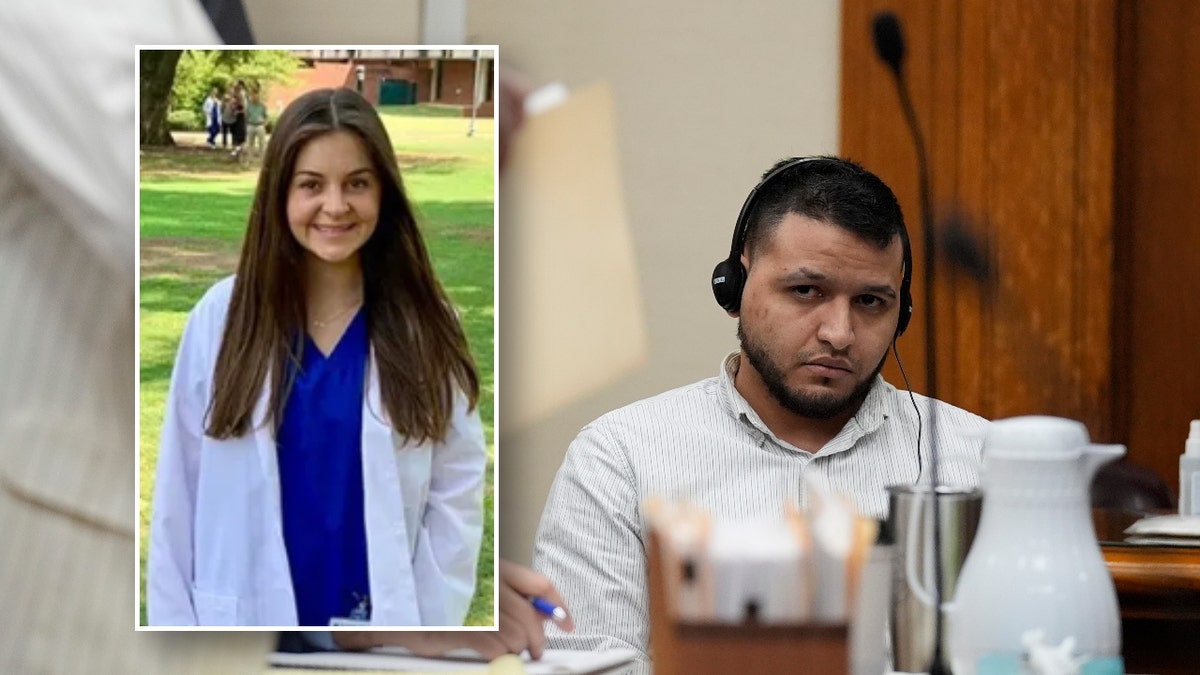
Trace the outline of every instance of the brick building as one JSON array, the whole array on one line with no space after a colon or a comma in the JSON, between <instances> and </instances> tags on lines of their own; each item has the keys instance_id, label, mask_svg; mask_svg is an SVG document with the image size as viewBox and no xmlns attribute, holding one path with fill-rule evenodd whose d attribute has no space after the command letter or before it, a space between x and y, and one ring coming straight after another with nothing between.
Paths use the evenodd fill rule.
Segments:
<instances>
[{"instance_id":1,"label":"brick building","mask_svg":"<svg viewBox=\"0 0 1200 675\"><path fill-rule=\"evenodd\" d=\"M464 116L471 115L473 81L477 86L478 117L493 116L494 72L494 53L490 50L296 50L292 52L305 63L298 71L291 86L270 85L263 99L274 116L304 91L325 87L357 88L366 99L376 104L433 103L460 107Z\"/></svg>"}]
</instances>

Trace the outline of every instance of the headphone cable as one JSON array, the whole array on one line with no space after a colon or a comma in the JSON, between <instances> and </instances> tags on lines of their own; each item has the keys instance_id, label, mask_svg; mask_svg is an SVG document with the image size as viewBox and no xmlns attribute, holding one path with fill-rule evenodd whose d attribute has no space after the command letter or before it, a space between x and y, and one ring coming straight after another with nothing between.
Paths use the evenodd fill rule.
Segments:
<instances>
[{"instance_id":1,"label":"headphone cable","mask_svg":"<svg viewBox=\"0 0 1200 675\"><path fill-rule=\"evenodd\" d=\"M899 368L911 401L917 416L918 421L917 432L917 449L918 475L913 485L919 484L923 471L923 464L921 452L922 426L921 415L913 393L907 376L897 350L896 345L897 337L893 337L892 348L893 354Z\"/></svg>"}]
</instances>

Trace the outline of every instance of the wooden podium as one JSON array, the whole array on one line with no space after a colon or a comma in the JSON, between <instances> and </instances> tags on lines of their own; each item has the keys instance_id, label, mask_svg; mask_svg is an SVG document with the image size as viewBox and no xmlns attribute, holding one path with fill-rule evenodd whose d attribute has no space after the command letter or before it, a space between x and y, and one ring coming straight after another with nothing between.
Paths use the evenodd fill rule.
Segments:
<instances>
[{"instance_id":1,"label":"wooden podium","mask_svg":"<svg viewBox=\"0 0 1200 675\"><path fill-rule=\"evenodd\" d=\"M651 528L647 555L651 630L650 642L656 675L704 675L708 674L765 675L835 675L849 672L847 624L826 625L822 624L770 625L746 623L736 625L684 623L677 621L670 610L657 533Z\"/></svg>"}]
</instances>

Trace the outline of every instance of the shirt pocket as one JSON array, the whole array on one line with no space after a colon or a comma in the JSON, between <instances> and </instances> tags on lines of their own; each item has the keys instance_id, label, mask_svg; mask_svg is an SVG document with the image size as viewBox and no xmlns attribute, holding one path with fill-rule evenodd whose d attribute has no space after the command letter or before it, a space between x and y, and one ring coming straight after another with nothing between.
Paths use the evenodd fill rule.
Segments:
<instances>
[{"instance_id":1,"label":"shirt pocket","mask_svg":"<svg viewBox=\"0 0 1200 675\"><path fill-rule=\"evenodd\" d=\"M211 593L193 589L193 601L199 626L239 626L238 615L239 598L236 596Z\"/></svg>"}]
</instances>

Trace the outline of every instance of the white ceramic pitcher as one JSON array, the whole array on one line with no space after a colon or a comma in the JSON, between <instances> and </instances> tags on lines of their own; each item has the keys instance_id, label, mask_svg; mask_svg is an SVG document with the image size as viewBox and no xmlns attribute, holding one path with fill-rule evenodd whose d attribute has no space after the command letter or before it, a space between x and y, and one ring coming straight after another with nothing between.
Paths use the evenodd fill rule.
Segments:
<instances>
[{"instance_id":1,"label":"white ceramic pitcher","mask_svg":"<svg viewBox=\"0 0 1200 675\"><path fill-rule=\"evenodd\" d=\"M1098 545L1090 510L1089 488L1097 468L1125 454L1125 446L1090 444L1085 426L1077 421L1047 416L1028 416L998 420L992 424L984 444L982 475L984 498L979 528L955 588L955 605L949 613L949 644L952 667L955 675L972 675L978 672L1044 672L1028 666L1031 643L1056 648L1069 667L1059 672L1078 672L1082 664L1097 661L1110 664L1120 656L1119 610L1114 586Z\"/></svg>"}]
</instances>

